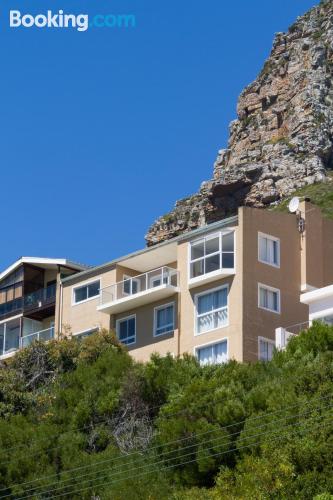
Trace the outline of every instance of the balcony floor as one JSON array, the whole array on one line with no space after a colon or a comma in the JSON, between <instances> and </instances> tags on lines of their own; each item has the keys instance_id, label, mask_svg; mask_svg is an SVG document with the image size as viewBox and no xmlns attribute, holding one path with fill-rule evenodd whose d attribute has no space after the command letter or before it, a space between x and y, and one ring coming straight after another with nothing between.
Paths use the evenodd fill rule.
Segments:
<instances>
[{"instance_id":1,"label":"balcony floor","mask_svg":"<svg viewBox=\"0 0 333 500\"><path fill-rule=\"evenodd\" d=\"M177 287L167 284L162 285L148 289L148 290L127 296L118 300L103 304L97 306L97 310L103 312L110 314L115 314L131 310L150 303L157 301L162 300L173 295L179 291Z\"/></svg>"}]
</instances>

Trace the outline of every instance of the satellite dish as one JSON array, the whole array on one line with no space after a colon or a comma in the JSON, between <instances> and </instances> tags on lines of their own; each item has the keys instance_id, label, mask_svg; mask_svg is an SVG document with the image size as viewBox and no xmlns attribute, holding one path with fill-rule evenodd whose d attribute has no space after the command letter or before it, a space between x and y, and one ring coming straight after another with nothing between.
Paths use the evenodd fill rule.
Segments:
<instances>
[{"instance_id":1,"label":"satellite dish","mask_svg":"<svg viewBox=\"0 0 333 500\"><path fill-rule=\"evenodd\" d=\"M299 208L300 201L298 197L293 197L290 202L288 206L290 214L291 213L296 213Z\"/></svg>"}]
</instances>

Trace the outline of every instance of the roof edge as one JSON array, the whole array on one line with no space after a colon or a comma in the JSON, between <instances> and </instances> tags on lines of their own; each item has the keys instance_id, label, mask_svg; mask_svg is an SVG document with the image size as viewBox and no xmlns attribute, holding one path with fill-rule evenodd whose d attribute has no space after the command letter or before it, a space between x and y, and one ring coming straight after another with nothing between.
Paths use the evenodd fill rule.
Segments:
<instances>
[{"instance_id":1,"label":"roof edge","mask_svg":"<svg viewBox=\"0 0 333 500\"><path fill-rule=\"evenodd\" d=\"M76 281L81 278L85 279L99 271L102 272L110 270L117 264L123 261L154 250L154 249L163 247L173 243L177 243L181 241L185 241L199 235L211 230L217 229L224 226L238 222L238 215L237 215L212 223L182 234L152 246L141 249L100 265L95 266L71 276L62 279L62 283L66 284Z\"/></svg>"}]
</instances>

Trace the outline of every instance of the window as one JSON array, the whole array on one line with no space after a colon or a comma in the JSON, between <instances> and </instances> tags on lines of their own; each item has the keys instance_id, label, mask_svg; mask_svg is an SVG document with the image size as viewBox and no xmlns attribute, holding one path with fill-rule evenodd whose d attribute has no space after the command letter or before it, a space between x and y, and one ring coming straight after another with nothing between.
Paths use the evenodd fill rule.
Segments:
<instances>
[{"instance_id":1,"label":"window","mask_svg":"<svg viewBox=\"0 0 333 500\"><path fill-rule=\"evenodd\" d=\"M264 338L258 337L259 343L259 360L265 361L269 361L272 359L275 345L275 343L271 340Z\"/></svg>"},{"instance_id":2,"label":"window","mask_svg":"<svg viewBox=\"0 0 333 500\"><path fill-rule=\"evenodd\" d=\"M280 290L274 288L259 284L258 287L258 307L276 313L280 313Z\"/></svg>"},{"instance_id":3,"label":"window","mask_svg":"<svg viewBox=\"0 0 333 500\"><path fill-rule=\"evenodd\" d=\"M131 316L126 318L121 319L116 321L116 328L118 339L124 344L129 345L135 343L136 339L136 316Z\"/></svg>"},{"instance_id":4,"label":"window","mask_svg":"<svg viewBox=\"0 0 333 500\"><path fill-rule=\"evenodd\" d=\"M174 303L165 305L154 308L154 336L158 336L167 333L173 332L174 328Z\"/></svg>"},{"instance_id":5,"label":"window","mask_svg":"<svg viewBox=\"0 0 333 500\"><path fill-rule=\"evenodd\" d=\"M280 240L277 238L259 233L258 236L258 257L259 261L273 266L280 267Z\"/></svg>"},{"instance_id":6,"label":"window","mask_svg":"<svg viewBox=\"0 0 333 500\"><path fill-rule=\"evenodd\" d=\"M98 280L99 281L92 282L80 287L74 288L73 296L74 298L74 303L76 304L93 298L99 296L100 290L100 281Z\"/></svg>"},{"instance_id":7,"label":"window","mask_svg":"<svg viewBox=\"0 0 333 500\"><path fill-rule=\"evenodd\" d=\"M211 330L227 326L228 322L228 287L226 286L217 289L196 295L196 334L201 334Z\"/></svg>"},{"instance_id":8,"label":"window","mask_svg":"<svg viewBox=\"0 0 333 500\"><path fill-rule=\"evenodd\" d=\"M221 364L227 362L228 358L227 349L227 340L221 342L201 347L196 349L196 355L200 365L204 366L206 365Z\"/></svg>"},{"instance_id":9,"label":"window","mask_svg":"<svg viewBox=\"0 0 333 500\"><path fill-rule=\"evenodd\" d=\"M209 273L223 269L234 269L234 232L224 233L225 234L219 233L208 236L190 243L190 280Z\"/></svg>"}]
</instances>

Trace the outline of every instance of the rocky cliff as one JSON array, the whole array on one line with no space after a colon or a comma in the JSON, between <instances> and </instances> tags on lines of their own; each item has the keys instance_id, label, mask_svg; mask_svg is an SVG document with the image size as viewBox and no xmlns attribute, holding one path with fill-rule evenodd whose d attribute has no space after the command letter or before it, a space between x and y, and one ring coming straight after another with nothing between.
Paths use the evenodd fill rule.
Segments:
<instances>
[{"instance_id":1,"label":"rocky cliff","mask_svg":"<svg viewBox=\"0 0 333 500\"><path fill-rule=\"evenodd\" d=\"M324 1L296 20L286 33L277 33L274 40L272 51L257 79L246 88L239 97L237 109L238 118L230 123L230 135L227 148L219 151L214 167L213 180L203 182L198 193L177 202L173 210L168 214L159 218L149 229L146 238L148 247L202 225L215 221L235 212L238 206L245 205L263 207L278 203L298 188L317 182L324 182L328 170L333 167L333 1Z\"/></svg>"}]
</instances>

